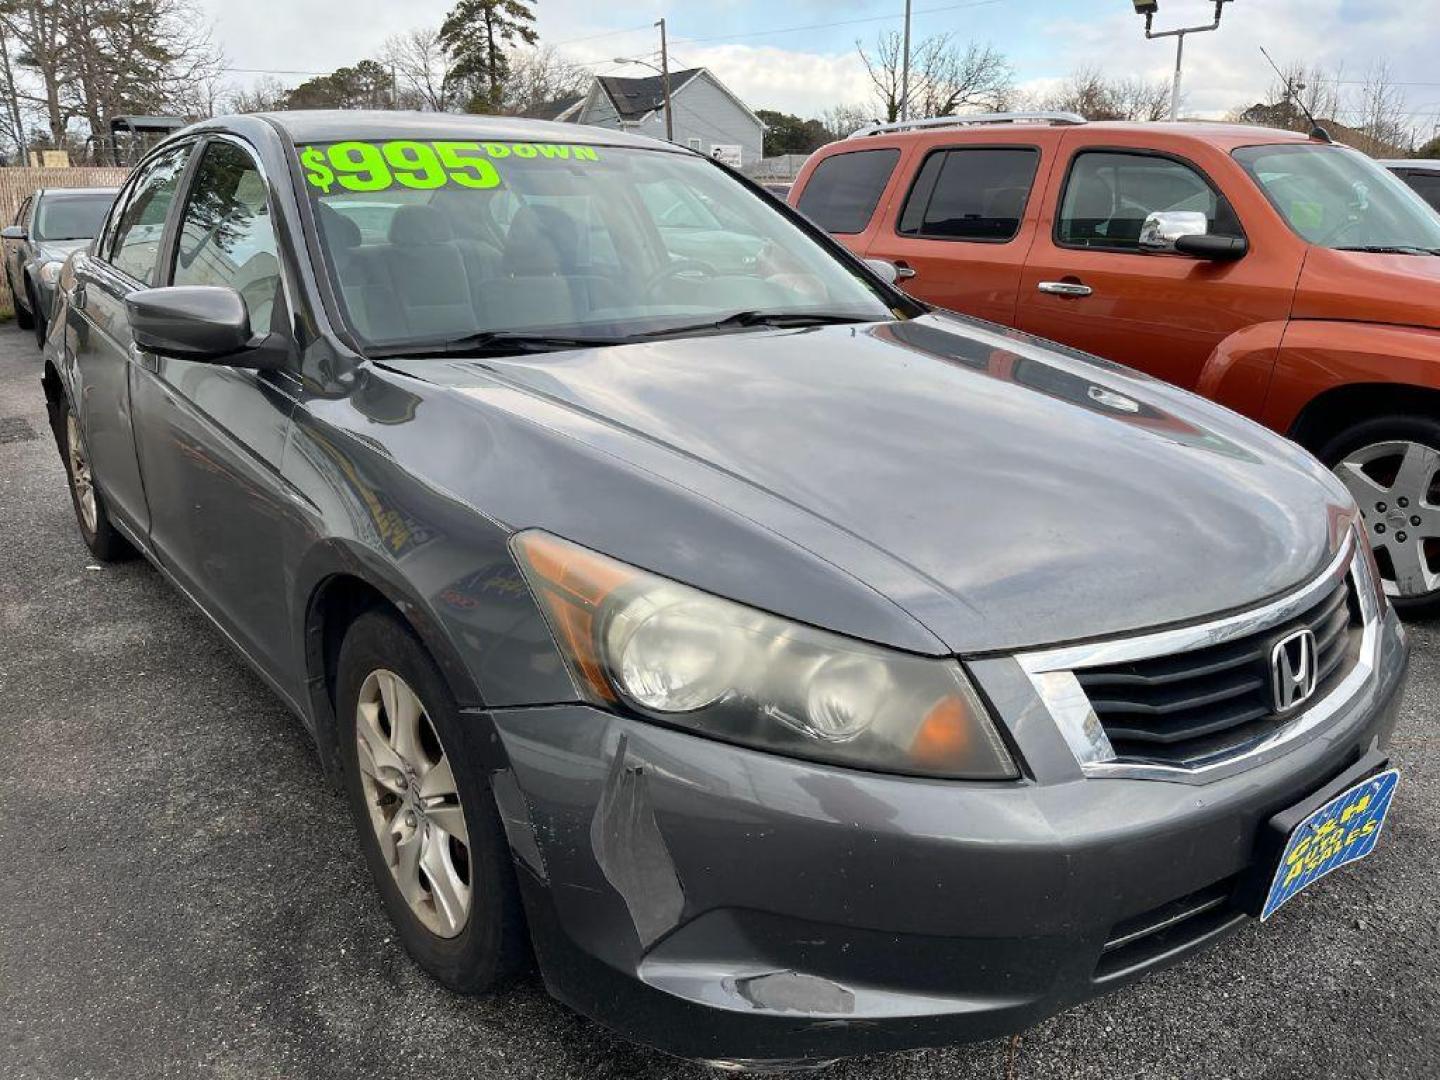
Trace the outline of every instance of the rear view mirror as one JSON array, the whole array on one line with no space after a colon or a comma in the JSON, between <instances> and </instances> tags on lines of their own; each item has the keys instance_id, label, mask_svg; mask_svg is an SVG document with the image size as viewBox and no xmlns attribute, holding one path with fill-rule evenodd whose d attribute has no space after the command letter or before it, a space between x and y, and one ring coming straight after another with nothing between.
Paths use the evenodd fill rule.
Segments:
<instances>
[{"instance_id":1,"label":"rear view mirror","mask_svg":"<svg viewBox=\"0 0 1440 1080\"><path fill-rule=\"evenodd\" d=\"M281 367L288 353L274 335L252 336L247 308L240 292L227 287L205 286L180 286L139 290L126 299L132 333L138 348L164 357L258 369Z\"/></svg>"},{"instance_id":2,"label":"rear view mirror","mask_svg":"<svg viewBox=\"0 0 1440 1080\"><path fill-rule=\"evenodd\" d=\"M9 240L23 240L27 239L27 231L23 226L17 225L9 225L0 230L0 239Z\"/></svg>"},{"instance_id":3,"label":"rear view mirror","mask_svg":"<svg viewBox=\"0 0 1440 1080\"><path fill-rule=\"evenodd\" d=\"M888 285L896 285L899 278L897 266L887 260L876 258L868 258L864 260L869 268Z\"/></svg>"},{"instance_id":4,"label":"rear view mirror","mask_svg":"<svg viewBox=\"0 0 1440 1080\"><path fill-rule=\"evenodd\" d=\"M1244 255L1248 249L1246 241L1242 238L1209 235L1207 214L1197 211L1159 211L1150 213L1143 223L1138 242L1141 250L1153 253L1172 253L1213 260L1235 259Z\"/></svg>"}]
</instances>

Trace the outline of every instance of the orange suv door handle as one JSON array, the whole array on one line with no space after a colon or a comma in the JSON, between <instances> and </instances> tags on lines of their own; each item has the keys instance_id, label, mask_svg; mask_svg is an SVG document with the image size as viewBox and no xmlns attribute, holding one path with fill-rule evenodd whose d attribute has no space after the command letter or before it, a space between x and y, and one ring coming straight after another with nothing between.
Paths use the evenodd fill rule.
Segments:
<instances>
[{"instance_id":1,"label":"orange suv door handle","mask_svg":"<svg viewBox=\"0 0 1440 1080\"><path fill-rule=\"evenodd\" d=\"M1040 292L1066 297L1077 298L1090 296L1093 291L1090 287L1079 282L1067 281L1056 282L1050 281L1041 281L1037 287Z\"/></svg>"},{"instance_id":2,"label":"orange suv door handle","mask_svg":"<svg viewBox=\"0 0 1440 1080\"><path fill-rule=\"evenodd\" d=\"M912 279L917 276L917 271L903 260L896 260L893 265L895 266L897 281L903 281Z\"/></svg>"}]
</instances>

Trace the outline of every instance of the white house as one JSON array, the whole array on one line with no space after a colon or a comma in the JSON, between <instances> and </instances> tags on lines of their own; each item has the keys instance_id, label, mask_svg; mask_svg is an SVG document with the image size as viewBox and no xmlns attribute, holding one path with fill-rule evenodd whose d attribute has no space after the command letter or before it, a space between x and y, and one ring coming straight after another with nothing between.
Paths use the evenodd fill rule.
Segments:
<instances>
[{"instance_id":1,"label":"white house","mask_svg":"<svg viewBox=\"0 0 1440 1080\"><path fill-rule=\"evenodd\" d=\"M765 125L754 112L705 67L671 72L674 142L726 160L734 166L749 166L761 161ZM662 76L656 75L642 78L598 76L585 96L553 117L558 120L618 129L660 139L666 138Z\"/></svg>"}]
</instances>

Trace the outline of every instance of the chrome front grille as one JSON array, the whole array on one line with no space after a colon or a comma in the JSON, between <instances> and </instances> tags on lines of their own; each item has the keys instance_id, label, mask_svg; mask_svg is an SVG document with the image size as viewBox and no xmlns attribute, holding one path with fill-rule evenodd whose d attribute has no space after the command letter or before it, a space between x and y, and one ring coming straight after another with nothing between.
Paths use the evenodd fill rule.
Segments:
<instances>
[{"instance_id":1,"label":"chrome front grille","mask_svg":"<svg viewBox=\"0 0 1440 1080\"><path fill-rule=\"evenodd\" d=\"M1375 669L1381 596L1357 533L1350 529L1327 569L1288 596L1249 611L1204 623L1135 636L1021 654L1016 657L1086 775L1205 782L1263 763L1324 727L1359 693ZM1300 699L1282 687L1276 649L1299 638L1313 645L1314 690Z\"/></svg>"},{"instance_id":2,"label":"chrome front grille","mask_svg":"<svg viewBox=\"0 0 1440 1080\"><path fill-rule=\"evenodd\" d=\"M1284 622L1223 643L1180 653L1076 670L1076 676L1108 738L1118 761L1156 762L1184 766L1254 741L1287 719L1274 700L1270 665L1276 642L1303 628L1315 634L1316 695L1324 695L1354 664L1360 633L1359 613L1348 577L1338 583L1309 609Z\"/></svg>"}]
</instances>

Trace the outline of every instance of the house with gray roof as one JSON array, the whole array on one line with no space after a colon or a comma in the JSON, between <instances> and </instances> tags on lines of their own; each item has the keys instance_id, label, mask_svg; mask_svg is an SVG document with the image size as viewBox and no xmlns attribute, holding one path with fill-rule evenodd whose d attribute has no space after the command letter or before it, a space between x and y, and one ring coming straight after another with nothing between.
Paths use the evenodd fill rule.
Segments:
<instances>
[{"instance_id":1,"label":"house with gray roof","mask_svg":"<svg viewBox=\"0 0 1440 1080\"><path fill-rule=\"evenodd\" d=\"M752 166L761 160L765 125L745 103L704 67L671 72L674 141L739 166ZM554 119L621 130L664 140L666 133L662 76L656 75L640 78L597 76L587 94L557 115Z\"/></svg>"}]
</instances>

